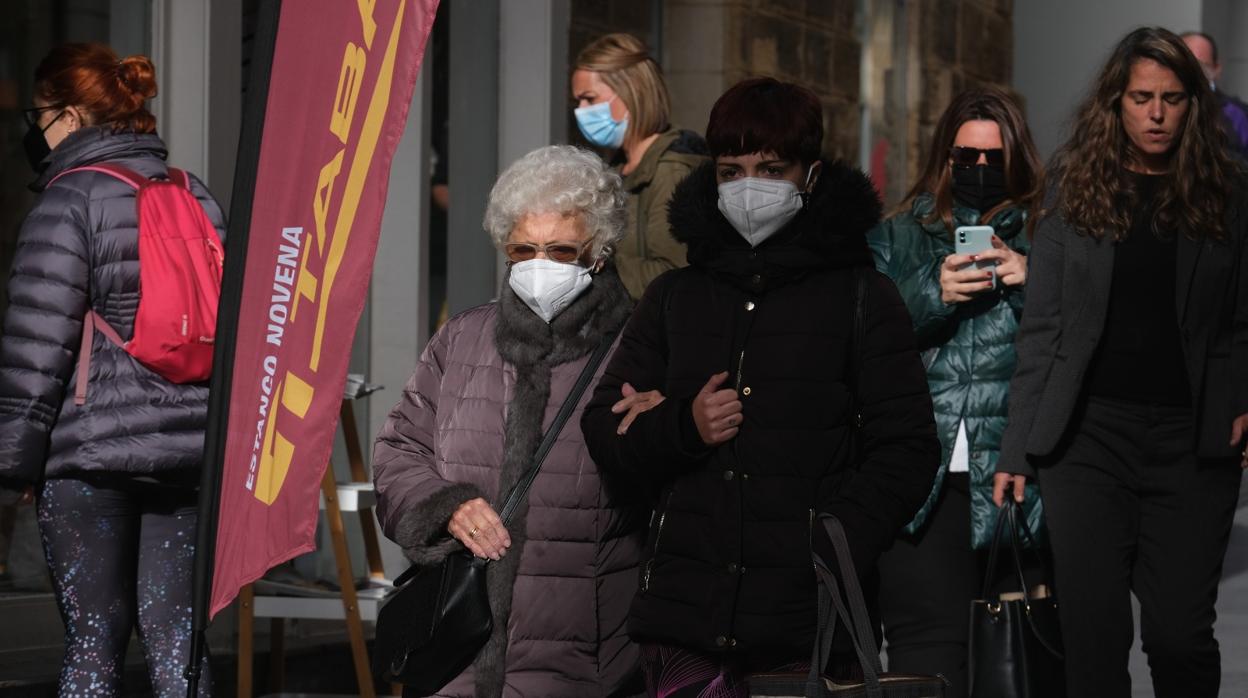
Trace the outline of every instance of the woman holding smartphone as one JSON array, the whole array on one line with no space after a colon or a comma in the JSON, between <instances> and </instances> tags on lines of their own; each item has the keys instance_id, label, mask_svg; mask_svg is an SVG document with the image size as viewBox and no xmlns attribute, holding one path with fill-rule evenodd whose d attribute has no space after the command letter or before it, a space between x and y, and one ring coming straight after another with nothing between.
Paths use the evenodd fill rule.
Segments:
<instances>
[{"instance_id":1,"label":"woman holding smartphone","mask_svg":"<svg viewBox=\"0 0 1248 698\"><path fill-rule=\"evenodd\" d=\"M957 95L939 121L925 167L898 212L867 235L878 269L894 280L911 315L934 404L942 454L941 467L927 501L880 562L881 582L880 605L887 640L890 671L944 675L952 684L950 697L967 695L968 608L983 578L978 550L989 545L997 512L992 500L993 479L1006 419L1006 393L1015 362L1013 345L1026 280L1029 220L1041 194L1041 165L1021 110L1013 98L997 88L978 88ZM1037 495L1029 488L1026 504L1028 527L1038 530L1040 515ZM956 244L959 236L972 243L978 238L987 244L980 250ZM992 234L962 228L990 225Z\"/></svg>"}]
</instances>

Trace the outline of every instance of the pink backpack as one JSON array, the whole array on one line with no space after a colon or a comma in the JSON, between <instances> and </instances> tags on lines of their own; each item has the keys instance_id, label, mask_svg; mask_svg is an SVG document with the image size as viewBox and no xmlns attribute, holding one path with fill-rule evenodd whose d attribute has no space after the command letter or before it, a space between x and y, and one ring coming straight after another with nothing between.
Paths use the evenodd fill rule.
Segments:
<instances>
[{"instance_id":1,"label":"pink backpack","mask_svg":"<svg viewBox=\"0 0 1248 698\"><path fill-rule=\"evenodd\" d=\"M168 179L148 179L133 171L115 164L103 163L67 170L55 179L77 171L96 171L113 177L135 188L139 228L140 298L131 339L126 341L92 308L85 316L74 403L85 404L93 335L96 329L152 371L174 383L202 382L210 376L223 262L222 247L215 228L191 191L189 176L181 170L168 168Z\"/></svg>"}]
</instances>

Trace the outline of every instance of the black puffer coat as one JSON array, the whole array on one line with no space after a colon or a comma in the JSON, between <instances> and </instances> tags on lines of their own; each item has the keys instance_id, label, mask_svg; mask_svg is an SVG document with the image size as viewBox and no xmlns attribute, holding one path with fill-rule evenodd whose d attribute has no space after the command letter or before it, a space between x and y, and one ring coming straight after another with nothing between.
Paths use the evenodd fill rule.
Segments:
<instances>
[{"instance_id":1,"label":"black puffer coat","mask_svg":"<svg viewBox=\"0 0 1248 698\"><path fill-rule=\"evenodd\" d=\"M139 297L138 225L134 189L108 175L92 172L72 173L48 185L62 171L95 163L114 162L149 177L165 174L166 147L156 134L114 133L105 128L87 127L70 134L48 157L49 166L34 184L42 192L20 232L8 288L10 301L0 341L0 484L15 487L88 472L127 473L177 481L193 480L201 462L208 393L206 385L174 385L144 367L97 332L94 338L88 399L84 407L75 406L73 391L84 319L89 304L125 339L131 335ZM220 235L224 235L224 215L203 184L192 176L192 188Z\"/></svg>"},{"instance_id":2,"label":"black puffer coat","mask_svg":"<svg viewBox=\"0 0 1248 698\"><path fill-rule=\"evenodd\" d=\"M717 209L717 189L711 165L694 172L677 190L669 209L675 237L688 246L690 267L665 273L649 287L630 321L581 423L591 452L610 487L645 490L657 500L639 592L632 607L629 628L634 639L676 644L696 649L791 649L796 659L808 656L815 620L815 581L810 562L812 511L838 515L850 536L855 562L864 576L926 498L940 459L930 399L908 314L892 282L873 270L864 234L879 221L880 204L864 175L838 163L827 163L805 210L773 238L752 250ZM712 374L727 370L744 406L744 421L735 439L714 449L703 445L692 418L691 402ZM636 420L624 437L615 435L619 417L609 412L626 381L639 390L660 389L668 399ZM857 273L869 275L862 365L849 357ZM847 449L855 382L862 418L860 460L851 463ZM821 533L813 542L826 556L827 539Z\"/></svg>"}]
</instances>

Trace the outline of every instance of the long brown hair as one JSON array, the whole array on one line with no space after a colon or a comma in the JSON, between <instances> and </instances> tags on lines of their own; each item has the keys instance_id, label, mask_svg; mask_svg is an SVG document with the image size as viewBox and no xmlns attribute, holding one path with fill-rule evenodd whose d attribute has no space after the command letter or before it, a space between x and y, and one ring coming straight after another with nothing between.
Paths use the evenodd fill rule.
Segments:
<instances>
[{"instance_id":1,"label":"long brown hair","mask_svg":"<svg viewBox=\"0 0 1248 698\"><path fill-rule=\"evenodd\" d=\"M138 55L120 59L112 49L101 43L67 43L56 47L41 61L35 72L35 93L52 105L72 106L84 112L88 125L110 126L114 131L155 132L156 120L144 103L156 95L155 69L149 57Z\"/></svg>"},{"instance_id":2,"label":"long brown hair","mask_svg":"<svg viewBox=\"0 0 1248 698\"><path fill-rule=\"evenodd\" d=\"M1243 171L1228 153L1217 102L1198 63L1179 36L1163 28L1147 27L1132 31L1118 44L1075 115L1069 140L1057 151L1053 169L1058 195L1058 210L1075 229L1097 238L1124 239L1130 231L1136 203L1127 168L1133 156L1132 146L1122 124L1121 105L1134 63L1151 59L1174 73L1188 94L1188 108L1178 133L1178 142L1171 154L1171 169L1157 190L1153 229L1176 232L1193 239L1223 239L1226 234L1224 217L1233 182Z\"/></svg>"},{"instance_id":3,"label":"long brown hair","mask_svg":"<svg viewBox=\"0 0 1248 698\"><path fill-rule=\"evenodd\" d=\"M990 86L967 89L955 96L938 121L926 162L920 176L903 201L902 208L906 210L916 197L930 193L935 197L935 207L925 224L941 221L952 235L954 229L950 153L960 127L967 122L980 120L996 122L1000 130L1004 153L1008 198L990 211L981 212L981 221L988 221L1004 207L1017 207L1031 212L1030 231L1042 194L1043 180L1042 165L1026 121L1016 100L1004 90Z\"/></svg>"}]
</instances>

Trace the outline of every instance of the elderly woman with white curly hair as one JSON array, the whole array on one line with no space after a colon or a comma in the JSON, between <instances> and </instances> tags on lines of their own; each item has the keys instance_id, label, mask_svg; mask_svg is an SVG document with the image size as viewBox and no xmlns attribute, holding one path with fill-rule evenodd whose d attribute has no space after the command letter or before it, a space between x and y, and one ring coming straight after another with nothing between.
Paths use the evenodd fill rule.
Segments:
<instances>
[{"instance_id":1,"label":"elderly woman with white curly hair","mask_svg":"<svg viewBox=\"0 0 1248 698\"><path fill-rule=\"evenodd\" d=\"M524 504L506 527L499 519L503 499L532 462L539 443L597 345L614 337L631 313L631 301L609 257L626 228L621 181L595 154L567 145L536 149L510 166L494 184L484 225L508 260L508 276L498 299L455 316L431 339L399 401L376 439L373 468L379 497L377 512L384 530L416 564L433 564L462 547L493 561L487 576L495 631L471 667L438 694L452 696L625 696L643 693L637 650L625 633L625 618L635 587L648 511L629 507L609 496L586 449L579 425L587 389L542 465Z\"/></svg>"}]
</instances>

